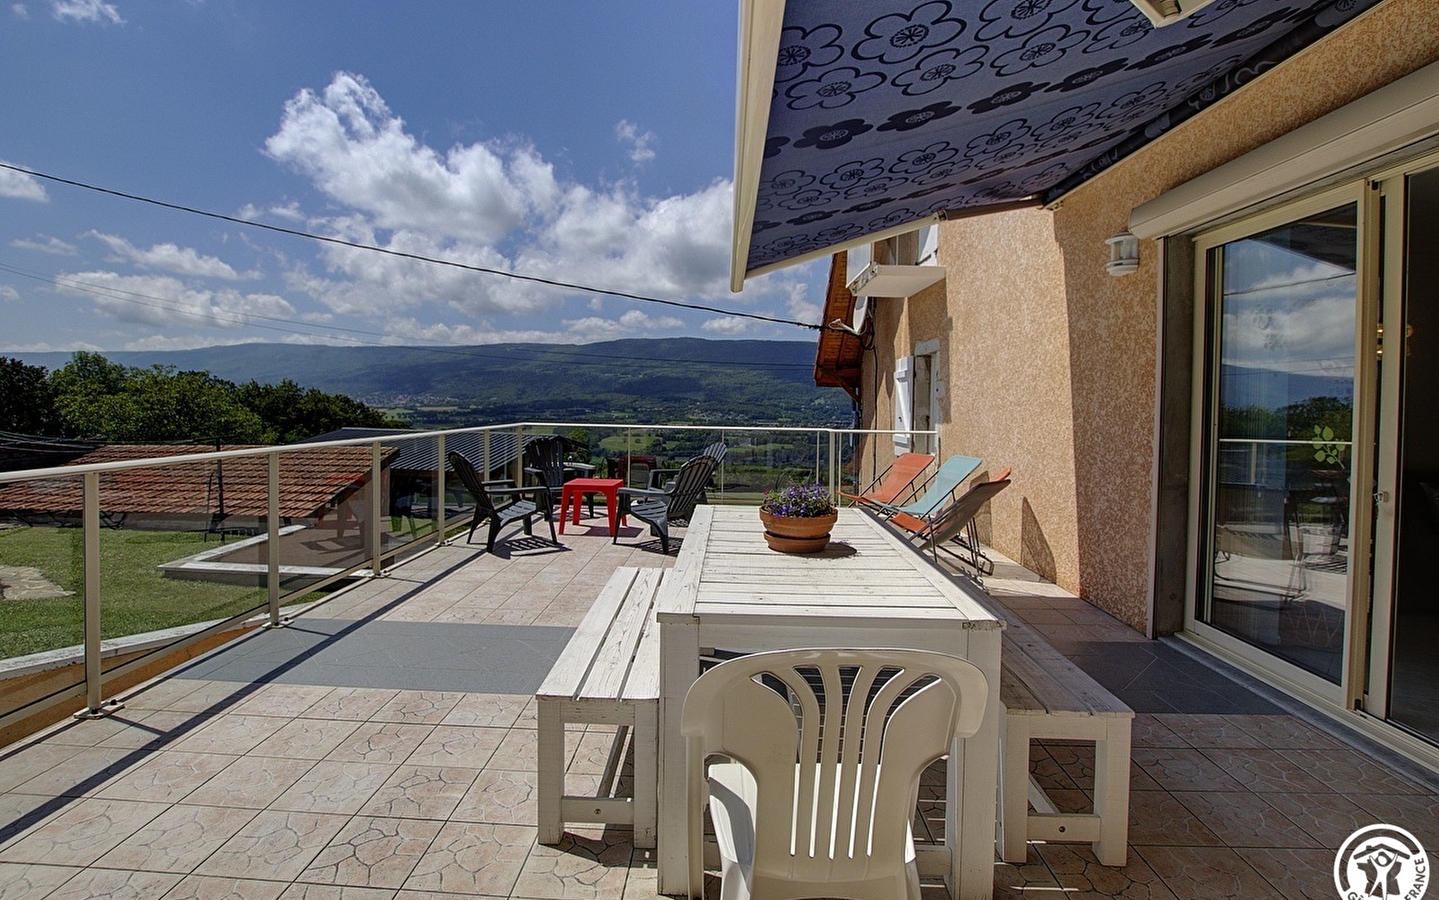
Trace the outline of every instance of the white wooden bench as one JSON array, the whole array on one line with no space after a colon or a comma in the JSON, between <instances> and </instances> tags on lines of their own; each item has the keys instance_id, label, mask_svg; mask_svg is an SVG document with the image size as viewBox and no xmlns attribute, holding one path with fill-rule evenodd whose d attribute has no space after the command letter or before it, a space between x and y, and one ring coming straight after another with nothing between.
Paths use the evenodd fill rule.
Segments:
<instances>
[{"instance_id":1,"label":"white wooden bench","mask_svg":"<svg viewBox=\"0 0 1439 900\"><path fill-rule=\"evenodd\" d=\"M565 647L536 695L538 707L538 840L546 845L560 842L566 822L632 825L636 847L653 848L656 840L659 671L658 630L655 619L655 603L667 569L622 567L615 571ZM603 777L595 796L565 794L566 726L571 723L618 725ZM632 799L612 795L628 732L633 731L634 783Z\"/></svg>"},{"instance_id":2,"label":"white wooden bench","mask_svg":"<svg viewBox=\"0 0 1439 900\"><path fill-rule=\"evenodd\" d=\"M1001 740L1001 856L1006 862L1021 863L1026 859L1026 842L1030 839L1064 842L1090 842L1100 863L1109 867L1126 865L1130 775L1130 754L1133 711L1026 625L1010 616L1002 643L1000 699L1006 714ZM1030 774L1030 740L1040 738L1092 741L1096 745L1092 813L1060 813Z\"/></svg>"}]
</instances>

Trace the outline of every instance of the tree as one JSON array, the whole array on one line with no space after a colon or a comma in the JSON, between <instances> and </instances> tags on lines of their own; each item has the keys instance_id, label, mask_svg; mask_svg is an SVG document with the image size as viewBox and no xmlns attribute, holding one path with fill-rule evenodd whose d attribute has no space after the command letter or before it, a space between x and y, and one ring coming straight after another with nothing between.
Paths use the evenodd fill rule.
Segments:
<instances>
[{"instance_id":1,"label":"tree","mask_svg":"<svg viewBox=\"0 0 1439 900\"><path fill-rule=\"evenodd\" d=\"M330 394L314 389L303 389L289 378L276 385L259 383L253 380L237 388L236 396L239 402L257 415L265 423L265 441L273 443L289 443L344 427L385 427L397 424L372 407L341 394Z\"/></svg>"},{"instance_id":2,"label":"tree","mask_svg":"<svg viewBox=\"0 0 1439 900\"><path fill-rule=\"evenodd\" d=\"M46 436L59 436L59 423L55 414L54 393L48 378L48 372L44 367L27 365L20 360L8 357L0 357L0 431Z\"/></svg>"}]
</instances>

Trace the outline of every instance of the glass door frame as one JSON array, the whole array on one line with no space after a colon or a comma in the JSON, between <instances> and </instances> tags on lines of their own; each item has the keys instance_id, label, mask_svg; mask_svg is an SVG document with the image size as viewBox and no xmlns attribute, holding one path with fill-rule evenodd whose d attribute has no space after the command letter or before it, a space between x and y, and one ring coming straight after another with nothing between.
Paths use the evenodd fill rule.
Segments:
<instances>
[{"instance_id":1,"label":"glass door frame","mask_svg":"<svg viewBox=\"0 0 1439 900\"><path fill-rule=\"evenodd\" d=\"M1285 690L1319 706L1353 708L1352 692L1363 680L1356 671L1354 650L1368 629L1367 584L1369 580L1369 532L1368 498L1372 493L1372 445L1361 437L1375 434L1373 423L1364 420L1373 414L1374 373L1361 361L1373 359L1371 318L1377 316L1377 239L1372 238L1378 207L1377 191L1367 190L1368 182L1356 180L1197 234L1194 238L1194 295L1196 304L1190 469L1190 519L1184 628L1189 638L1214 653L1264 675ZM1208 565L1204 562L1213 544L1212 514L1216 490L1212 476L1218 452L1214 410L1221 368L1215 358L1221 325L1216 282L1224 245L1348 203L1355 203L1358 235L1353 446L1351 461L1349 534L1350 562L1346 585L1346 622L1344 631L1342 677L1337 685L1210 625L1197 617L1200 600L1207 596Z\"/></svg>"},{"instance_id":2,"label":"glass door frame","mask_svg":"<svg viewBox=\"0 0 1439 900\"><path fill-rule=\"evenodd\" d=\"M1391 326L1382 343L1386 350L1379 358L1379 380L1371 426L1377 441L1376 474L1372 488L1373 571L1371 609L1372 627L1353 663L1367 683L1360 708L1387 722L1393 653L1395 563L1397 546L1400 450L1403 376L1408 202L1408 176L1439 168L1439 152L1378 172L1370 182L1377 202L1382 201L1384 253L1380 307L1383 321Z\"/></svg>"}]
</instances>

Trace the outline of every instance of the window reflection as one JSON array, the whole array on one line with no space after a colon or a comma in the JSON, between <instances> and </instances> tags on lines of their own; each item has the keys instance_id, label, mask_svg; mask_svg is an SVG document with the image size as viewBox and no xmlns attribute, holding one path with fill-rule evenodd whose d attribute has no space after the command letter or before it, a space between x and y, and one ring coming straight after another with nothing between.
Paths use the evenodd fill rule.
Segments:
<instances>
[{"instance_id":1,"label":"window reflection","mask_svg":"<svg viewBox=\"0 0 1439 900\"><path fill-rule=\"evenodd\" d=\"M1216 251L1220 277L1217 391L1210 424L1216 439L1211 462L1211 559L1208 575L1208 601L1199 619L1337 684L1340 679L1349 550L1348 506L1352 440L1357 242L1355 205L1351 204L1224 245Z\"/></svg>"}]
</instances>

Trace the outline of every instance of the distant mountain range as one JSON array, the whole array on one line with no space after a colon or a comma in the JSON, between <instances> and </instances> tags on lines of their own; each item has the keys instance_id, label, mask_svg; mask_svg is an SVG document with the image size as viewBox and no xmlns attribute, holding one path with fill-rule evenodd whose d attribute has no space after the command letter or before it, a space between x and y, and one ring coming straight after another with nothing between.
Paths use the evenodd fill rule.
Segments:
<instances>
[{"instance_id":1,"label":"distant mountain range","mask_svg":"<svg viewBox=\"0 0 1439 900\"><path fill-rule=\"evenodd\" d=\"M847 425L851 420L850 402L842 390L814 386L815 343L798 341L715 341L691 338L621 340L581 345L503 344L462 347L344 347L277 344L243 344L182 351L116 351L103 354L111 361L134 367L164 366L206 372L229 381L275 383L288 378L303 387L344 394L406 416L418 427L444 427L519 420L812 425ZM1 353L52 369L66 365L71 353Z\"/></svg>"}]
</instances>

